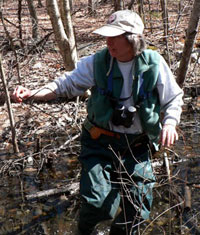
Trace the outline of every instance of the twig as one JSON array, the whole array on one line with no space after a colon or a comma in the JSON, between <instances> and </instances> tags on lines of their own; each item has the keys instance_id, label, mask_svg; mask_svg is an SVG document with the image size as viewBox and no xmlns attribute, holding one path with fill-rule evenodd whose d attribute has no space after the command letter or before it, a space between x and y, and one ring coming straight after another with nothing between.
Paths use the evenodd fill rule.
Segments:
<instances>
[{"instance_id":1,"label":"twig","mask_svg":"<svg viewBox=\"0 0 200 235\"><path fill-rule=\"evenodd\" d=\"M190 210L191 208L191 191L189 186L185 185L184 189L184 193L185 203L184 205L185 209L189 210L188 209Z\"/></svg>"},{"instance_id":2,"label":"twig","mask_svg":"<svg viewBox=\"0 0 200 235\"><path fill-rule=\"evenodd\" d=\"M171 208L172 200L172 195L171 193L172 189L171 191L172 182L171 177L170 166L167 154L168 153L164 152L164 160L165 164L168 177L169 185L170 188L169 193L169 204ZM170 209L169 214L169 235L171 235L172 231L171 232L172 228L172 221L171 223L172 219L171 221L172 216L172 212Z\"/></svg>"},{"instance_id":3,"label":"twig","mask_svg":"<svg viewBox=\"0 0 200 235\"><path fill-rule=\"evenodd\" d=\"M51 32L46 35L39 41L34 45L33 46L28 52L26 56L25 55L25 59L29 54L31 54L33 50L39 46L39 45L48 40L48 38L54 33L52 32Z\"/></svg>"},{"instance_id":4,"label":"twig","mask_svg":"<svg viewBox=\"0 0 200 235\"><path fill-rule=\"evenodd\" d=\"M57 152L63 148L65 148L67 144L68 145L71 141L77 140L75 139L79 138L80 134L79 132L78 134L74 136L69 139L62 145L57 149Z\"/></svg>"},{"instance_id":5,"label":"twig","mask_svg":"<svg viewBox=\"0 0 200 235\"><path fill-rule=\"evenodd\" d=\"M10 21L5 17L3 15L4 20L16 28L18 28L20 27Z\"/></svg>"},{"instance_id":6,"label":"twig","mask_svg":"<svg viewBox=\"0 0 200 235\"><path fill-rule=\"evenodd\" d=\"M10 34L9 31L8 31L4 21L4 18L2 13L0 9L0 18L2 22L3 26L5 32L7 37L8 37L11 47L12 50L15 56L16 61L16 65L17 69L18 79L19 83L21 83L21 78L19 65L18 60L18 56L16 51L15 48L13 41L13 39Z\"/></svg>"},{"instance_id":7,"label":"twig","mask_svg":"<svg viewBox=\"0 0 200 235\"><path fill-rule=\"evenodd\" d=\"M160 214L154 219L153 218L153 222L152 220L151 223L147 226L146 227L143 232L142 235L145 234L146 230L147 232L148 227L149 227L159 218L170 210L171 210L183 204L184 202L183 201L167 209Z\"/></svg>"},{"instance_id":8,"label":"twig","mask_svg":"<svg viewBox=\"0 0 200 235\"><path fill-rule=\"evenodd\" d=\"M168 157L166 152L164 152L164 160L165 164L168 177L169 183L171 183L171 175L170 170Z\"/></svg>"},{"instance_id":9,"label":"twig","mask_svg":"<svg viewBox=\"0 0 200 235\"><path fill-rule=\"evenodd\" d=\"M1 55L0 56L0 70L1 78L3 85L6 96L6 100L8 109L8 111L10 122L12 134L12 140L13 148L15 153L19 152L19 150L16 137L15 124L14 118L12 110L10 98L6 82L6 80L2 64Z\"/></svg>"}]
</instances>

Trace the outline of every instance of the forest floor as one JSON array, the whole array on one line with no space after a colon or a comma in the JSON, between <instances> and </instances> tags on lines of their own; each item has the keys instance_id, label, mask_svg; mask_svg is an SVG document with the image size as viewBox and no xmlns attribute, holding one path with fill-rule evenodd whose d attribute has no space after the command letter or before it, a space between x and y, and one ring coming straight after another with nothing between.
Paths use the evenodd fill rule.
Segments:
<instances>
[{"instance_id":1,"label":"forest floor","mask_svg":"<svg viewBox=\"0 0 200 235\"><path fill-rule=\"evenodd\" d=\"M60 99L46 103L33 103L28 101L21 104L11 103L15 119L15 125L20 153L16 154L13 152L9 118L2 85L0 83L0 173L2 177L0 184L0 223L1 227L0 234L15 234L20 231L26 232L30 229L30 234L38 234L34 231L41 229L36 224L42 224L44 230L44 221L48 221L45 226L48 231L55 231L48 234L57 234L55 227L60 231L65 231L67 219L70 229L74 225L69 223L69 217L59 221L60 206L55 216L59 218L50 221L45 215L52 212L52 206L59 204L56 198L44 201L30 202L26 203L26 195L48 190L58 188L78 182L80 175L80 169L77 157L80 151L79 137L82 123L86 115L86 100L82 99L68 100ZM6 28L14 40L15 47L18 57L19 74L17 70L16 59L2 25L0 25L0 47L5 73L10 93L20 83L30 88L38 88L52 81L65 72L61 56L55 42L53 33L44 40L45 36L52 32L51 24L45 8L45 1L42 1L43 7L36 7L39 23L39 37L37 42L32 39L31 22L26 2L22 0L23 49L20 44L18 28L17 1L10 0L8 5L6 0L2 7ZM192 188L195 207L189 216L195 220L195 224L198 228L200 221L197 209L199 205L198 201L199 169L199 138L200 80L200 60L198 56L200 48L200 34L198 34L192 59L190 64L187 78L184 85L185 94L182 120L179 128L180 140L177 146L169 150L170 159L177 157L181 159L189 158L192 162L188 163L186 169L190 168L190 175L195 176L197 187ZM185 32L187 28L192 7L192 1L188 0L178 1L168 1L169 23L168 50L163 35L162 13L158 0L152 0L150 5L145 0L143 17L145 24L145 34L149 48L156 50L165 58L176 77L176 74L180 61L185 39ZM73 2L72 16L76 38L79 58L89 55L105 46L105 39L92 33L93 30L103 25L113 10L111 2L98 1L96 13L88 16L87 1L77 0ZM66 214L76 217L78 194L76 193L73 199L69 197L65 207L70 208ZM165 234L166 228L173 221L164 219L160 221L156 219L157 229L155 234ZM167 175L160 168L155 170L158 177L167 180ZM157 199L156 211L161 214L165 204L160 204ZM168 189L163 188L163 195L168 203ZM157 198L162 199L162 194L157 191ZM133 10L138 11L138 5L134 4ZM188 179L192 185L194 179ZM169 186L164 180L162 184ZM159 215L154 213L153 218ZM177 234L179 230L175 227ZM176 168L180 170L180 165ZM70 232L66 234L74 234Z\"/></svg>"}]
</instances>

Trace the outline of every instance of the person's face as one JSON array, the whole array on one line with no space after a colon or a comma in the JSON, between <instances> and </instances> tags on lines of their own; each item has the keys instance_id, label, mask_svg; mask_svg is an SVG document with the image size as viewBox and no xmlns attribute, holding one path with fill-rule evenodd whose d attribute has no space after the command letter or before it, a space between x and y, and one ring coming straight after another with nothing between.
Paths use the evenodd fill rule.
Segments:
<instances>
[{"instance_id":1,"label":"person's face","mask_svg":"<svg viewBox=\"0 0 200 235\"><path fill-rule=\"evenodd\" d=\"M112 57L114 57L118 60L122 62L127 62L133 59L134 57L133 48L131 44L126 38L124 35L118 35L120 36L110 37L106 37L106 41L108 49Z\"/></svg>"}]
</instances>

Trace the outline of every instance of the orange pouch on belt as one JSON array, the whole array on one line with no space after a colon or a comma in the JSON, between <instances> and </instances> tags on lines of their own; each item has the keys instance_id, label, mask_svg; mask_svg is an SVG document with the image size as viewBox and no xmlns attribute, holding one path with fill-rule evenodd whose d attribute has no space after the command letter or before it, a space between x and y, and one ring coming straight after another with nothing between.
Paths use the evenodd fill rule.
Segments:
<instances>
[{"instance_id":1,"label":"orange pouch on belt","mask_svg":"<svg viewBox=\"0 0 200 235\"><path fill-rule=\"evenodd\" d=\"M120 135L116 133L110 131L97 127L93 126L95 127L92 127L89 131L92 138L93 139L97 139L99 138L101 134L106 135L111 137L120 138Z\"/></svg>"}]
</instances>

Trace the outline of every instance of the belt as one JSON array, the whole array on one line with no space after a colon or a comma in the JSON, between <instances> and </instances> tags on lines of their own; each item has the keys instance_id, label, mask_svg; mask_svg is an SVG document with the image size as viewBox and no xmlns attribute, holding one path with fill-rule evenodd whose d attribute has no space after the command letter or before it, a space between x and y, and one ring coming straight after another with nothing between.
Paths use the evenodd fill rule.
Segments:
<instances>
[{"instance_id":1,"label":"belt","mask_svg":"<svg viewBox=\"0 0 200 235\"><path fill-rule=\"evenodd\" d=\"M89 121L87 117L86 120L85 119L83 126L84 124L85 129L90 133L92 139L98 139L102 134L108 136L116 138L120 139L118 138L120 138L120 134L115 132L110 131L96 126Z\"/></svg>"},{"instance_id":2,"label":"belt","mask_svg":"<svg viewBox=\"0 0 200 235\"><path fill-rule=\"evenodd\" d=\"M90 133L91 138L96 140L97 139L102 135L107 135L105 136L113 137L119 139L123 136L123 134L110 131L111 130L104 129L96 126L87 119L89 118L86 118L83 124L84 128ZM152 146L147 135L144 133L142 133L138 135L134 135L128 134L126 135L128 136L134 136L132 140L132 137L131 137L130 144L132 151L134 147L135 151L139 149L145 149L145 146L149 146L151 148Z\"/></svg>"}]
</instances>

